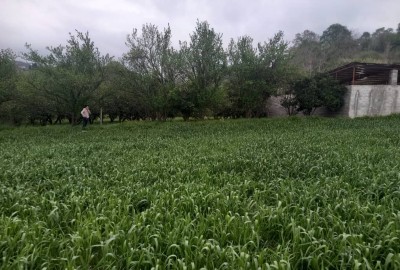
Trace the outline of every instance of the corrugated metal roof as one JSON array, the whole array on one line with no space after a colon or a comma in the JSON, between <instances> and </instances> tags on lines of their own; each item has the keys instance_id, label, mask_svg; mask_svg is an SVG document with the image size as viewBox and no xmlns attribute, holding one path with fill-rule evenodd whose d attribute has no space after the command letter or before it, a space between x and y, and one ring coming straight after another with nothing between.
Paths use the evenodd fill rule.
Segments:
<instances>
[{"instance_id":1,"label":"corrugated metal roof","mask_svg":"<svg viewBox=\"0 0 400 270\"><path fill-rule=\"evenodd\" d=\"M367 63L353 62L346 65L337 68L328 72L329 74L340 82L344 84L365 85L384 85L389 84L390 80L390 76L391 70L396 69L400 71L400 64L379 64ZM399 85L400 81L398 80L397 84Z\"/></svg>"}]
</instances>

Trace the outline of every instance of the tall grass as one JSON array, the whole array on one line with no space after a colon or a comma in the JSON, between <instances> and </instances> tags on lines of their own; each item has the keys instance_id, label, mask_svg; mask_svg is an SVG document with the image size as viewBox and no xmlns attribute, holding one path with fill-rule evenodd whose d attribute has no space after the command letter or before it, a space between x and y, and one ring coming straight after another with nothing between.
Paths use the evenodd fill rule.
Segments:
<instances>
[{"instance_id":1,"label":"tall grass","mask_svg":"<svg viewBox=\"0 0 400 270\"><path fill-rule=\"evenodd\" d=\"M294 269L400 269L400 117L393 116L384 118L341 119L304 118L235 120L196 122L138 122L99 126L90 126L88 132L66 126L6 128L0 130L0 269Z\"/></svg>"}]
</instances>

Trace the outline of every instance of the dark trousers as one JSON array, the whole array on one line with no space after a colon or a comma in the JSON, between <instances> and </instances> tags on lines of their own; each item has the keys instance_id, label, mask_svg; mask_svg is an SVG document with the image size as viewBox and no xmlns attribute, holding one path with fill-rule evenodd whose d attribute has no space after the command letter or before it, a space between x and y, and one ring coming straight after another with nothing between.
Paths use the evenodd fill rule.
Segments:
<instances>
[{"instance_id":1,"label":"dark trousers","mask_svg":"<svg viewBox=\"0 0 400 270\"><path fill-rule=\"evenodd\" d=\"M83 117L83 123L82 128L85 128L87 125L89 121L89 118L87 118Z\"/></svg>"}]
</instances>

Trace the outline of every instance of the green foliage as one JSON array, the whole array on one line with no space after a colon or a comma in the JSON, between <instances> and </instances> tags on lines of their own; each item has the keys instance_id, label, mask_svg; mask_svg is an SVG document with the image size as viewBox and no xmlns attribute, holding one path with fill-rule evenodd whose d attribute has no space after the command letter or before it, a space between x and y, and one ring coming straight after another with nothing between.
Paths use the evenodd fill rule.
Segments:
<instances>
[{"instance_id":1,"label":"green foliage","mask_svg":"<svg viewBox=\"0 0 400 270\"><path fill-rule=\"evenodd\" d=\"M334 68L338 65L342 64L340 60L343 58L351 57L357 49L357 44L352 35L351 31L347 29L347 27L340 24L332 24L322 34L320 39L323 52L325 59L325 68L330 69Z\"/></svg>"},{"instance_id":2,"label":"green foliage","mask_svg":"<svg viewBox=\"0 0 400 270\"><path fill-rule=\"evenodd\" d=\"M165 120L173 105L171 97L179 75L178 73L179 69L178 54L171 45L171 31L169 26L161 33L155 25L147 24L143 26L141 36L138 36L137 29L134 29L132 33L127 40L127 44L129 48L129 52L124 55L124 61L131 71L138 75L130 78L136 79L136 89L136 96L147 111L147 115L160 120Z\"/></svg>"},{"instance_id":3,"label":"green foliage","mask_svg":"<svg viewBox=\"0 0 400 270\"><path fill-rule=\"evenodd\" d=\"M83 34L77 30L77 36L70 34L70 38L66 46L48 47L49 54L45 56L40 55L37 51L33 50L30 45L26 45L29 52L24 54L24 58L35 63L35 67L30 73L29 83L37 90L37 95L45 98L53 102L56 106L55 111L59 114L63 114L68 116L73 124L78 120L80 109L91 100L93 100L101 84L104 80L104 67L112 60L108 55L102 56L90 38L88 33Z\"/></svg>"},{"instance_id":4,"label":"green foliage","mask_svg":"<svg viewBox=\"0 0 400 270\"><path fill-rule=\"evenodd\" d=\"M278 90L283 87L290 79L290 68L288 64L289 57L288 52L288 45L283 39L283 32L278 32L274 37L264 44L258 44L257 49L252 46L253 41L250 37L246 36L239 38L237 42L231 41L228 49L229 69L229 74L227 83L229 90L229 96L231 103L229 114L235 117L248 117L261 116L265 115L265 105L267 100L271 95L278 94Z\"/></svg>"},{"instance_id":5,"label":"green foliage","mask_svg":"<svg viewBox=\"0 0 400 270\"><path fill-rule=\"evenodd\" d=\"M255 114L263 113L263 110L257 111L259 108L263 109L262 107L268 94L266 92L266 86L264 82L262 68L259 58L257 49L253 47L253 39L247 36L239 38L236 43L231 39L228 50L228 59L230 64L229 69L229 78L227 82L229 91L229 98L231 102L231 114L237 117L241 117L245 116L249 117Z\"/></svg>"},{"instance_id":6,"label":"green foliage","mask_svg":"<svg viewBox=\"0 0 400 270\"><path fill-rule=\"evenodd\" d=\"M309 30L305 30L302 34L296 34L296 37L293 42L293 47L291 48L291 52L293 56L291 62L296 66L306 75L310 76L315 74L321 71L324 64L324 60L322 48L319 35Z\"/></svg>"},{"instance_id":7,"label":"green foliage","mask_svg":"<svg viewBox=\"0 0 400 270\"><path fill-rule=\"evenodd\" d=\"M105 79L99 89L98 94L95 99L95 106L90 111L97 113L102 109L107 115L112 122L118 118L120 122L127 119L138 119L144 115L144 105L141 106L142 98L141 100L138 84L138 75L130 70L120 62L116 61L111 61L105 68Z\"/></svg>"},{"instance_id":8,"label":"green foliage","mask_svg":"<svg viewBox=\"0 0 400 270\"><path fill-rule=\"evenodd\" d=\"M323 106L327 108L328 110L333 111L337 111L341 108L344 103L344 96L347 90L345 86L341 84L330 76L326 75L320 75L316 77L318 87L321 92L321 98L323 102Z\"/></svg>"},{"instance_id":9,"label":"green foliage","mask_svg":"<svg viewBox=\"0 0 400 270\"><path fill-rule=\"evenodd\" d=\"M66 46L48 47L48 55L41 55L27 44L28 53L21 55L33 65L31 69L19 72L15 64L16 55L10 50L0 50L0 122L9 121L17 123L59 123L66 118L72 125L80 120L79 112L84 104L88 103L92 109L92 118L97 118L101 110L111 121L140 119L164 120L178 116L185 119L211 117L259 117L267 115L266 101L272 96L283 96L282 103L291 115L299 108L309 114L317 107L324 106L331 110L337 110L341 103L341 89L333 89L325 79L317 82L312 79L298 90L301 101L297 100L291 88L292 83L353 61L380 63L396 63L400 61L400 31L382 27L371 33L365 32L359 37L342 24L332 24L320 35L309 30L298 34L291 45L284 39L283 32L279 31L270 39L253 46L253 39L247 35L231 41L226 52L222 43L222 34L218 33L205 21L198 21L189 42L181 41L178 51L171 44L172 33L169 26L161 31L153 24L144 24L140 35L135 28L126 40L128 50L120 61L112 61L112 57L101 55L88 34L76 31L76 35L70 34ZM322 91L319 84L330 91Z\"/></svg>"},{"instance_id":10,"label":"green foliage","mask_svg":"<svg viewBox=\"0 0 400 270\"><path fill-rule=\"evenodd\" d=\"M287 113L289 116L296 115L298 112L298 102L295 95L293 94L291 90L289 90L282 98L280 104L285 108Z\"/></svg>"},{"instance_id":11,"label":"green foliage","mask_svg":"<svg viewBox=\"0 0 400 270\"><path fill-rule=\"evenodd\" d=\"M220 91L222 91L221 84L225 74L226 68L226 56L223 48L222 39L222 34L217 34L213 28L205 21L203 22L197 21L196 28L194 32L190 35L190 44L185 43L181 43L180 53L183 65L182 69L187 81L182 90L184 92L182 104L193 104L192 110L186 106L187 109L185 118L189 116L193 116L197 118L202 118L207 115L207 111L218 110L213 113L217 113L219 108L223 107L220 101Z\"/></svg>"},{"instance_id":12,"label":"green foliage","mask_svg":"<svg viewBox=\"0 0 400 270\"><path fill-rule=\"evenodd\" d=\"M359 37L350 31L347 27L340 24L332 24L322 33L321 37L312 31L306 30L302 33L296 35L291 50L293 56L292 64L298 67L302 73L308 76L335 68L340 65L352 62L391 63L398 63L400 60L400 35L399 31L394 32L393 28L387 28L383 27L379 28L373 33L365 32Z\"/></svg>"},{"instance_id":13,"label":"green foliage","mask_svg":"<svg viewBox=\"0 0 400 270\"><path fill-rule=\"evenodd\" d=\"M305 78L293 84L293 94L297 102L299 111L303 111L306 115L310 115L314 112L316 108L322 107L326 107L329 111L335 111L339 110L342 106L344 102L344 95L346 92L346 87L340 84L335 80L331 76L323 74L319 74L310 78ZM283 104L293 106L293 99L287 100L287 104Z\"/></svg>"},{"instance_id":14,"label":"green foliage","mask_svg":"<svg viewBox=\"0 0 400 270\"><path fill-rule=\"evenodd\" d=\"M0 105L5 102L11 100L16 87L17 71L15 62L16 56L11 49L1 49L0 52Z\"/></svg>"},{"instance_id":15,"label":"green foliage","mask_svg":"<svg viewBox=\"0 0 400 270\"><path fill-rule=\"evenodd\" d=\"M281 89L286 86L291 80L290 76L293 71L291 66L289 65L289 61L291 57L288 52L288 42L283 39L284 35L282 31L277 32L273 38L263 44L259 43L258 48L262 65L265 69L264 71L265 75L264 80L267 85L267 90L270 95L279 94Z\"/></svg>"},{"instance_id":16,"label":"green foliage","mask_svg":"<svg viewBox=\"0 0 400 270\"><path fill-rule=\"evenodd\" d=\"M304 78L294 84L293 88L293 92L295 96L298 106L298 111L303 111L306 115L310 115L316 108L321 107L323 102L318 92L319 90L316 81L311 78Z\"/></svg>"},{"instance_id":17,"label":"green foliage","mask_svg":"<svg viewBox=\"0 0 400 270\"><path fill-rule=\"evenodd\" d=\"M400 37L400 33L395 33L392 28L381 27L377 29L372 35L370 33L366 32L360 37L359 41L361 44L361 53L374 54L375 61L371 60L374 62L383 63L395 63L400 61L400 48L399 44Z\"/></svg>"},{"instance_id":18,"label":"green foliage","mask_svg":"<svg viewBox=\"0 0 400 270\"><path fill-rule=\"evenodd\" d=\"M88 132L81 132L79 127L59 126L11 128L0 127L0 265L5 269L185 269L367 269L398 269L400 265L400 209L398 161L400 157L399 149L400 116L382 118L344 119L320 118L254 119L195 122L134 122L117 125L93 125Z\"/></svg>"}]
</instances>

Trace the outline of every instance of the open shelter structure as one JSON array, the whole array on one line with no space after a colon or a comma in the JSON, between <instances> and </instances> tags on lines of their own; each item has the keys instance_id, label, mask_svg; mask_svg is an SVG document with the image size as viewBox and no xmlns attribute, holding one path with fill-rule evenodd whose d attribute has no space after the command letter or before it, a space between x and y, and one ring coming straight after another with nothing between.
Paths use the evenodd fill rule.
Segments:
<instances>
[{"instance_id":1,"label":"open shelter structure","mask_svg":"<svg viewBox=\"0 0 400 270\"><path fill-rule=\"evenodd\" d=\"M396 113L400 113L400 93L399 76L400 64L378 64L353 62L337 68L327 73L346 86L348 90L345 96L345 103L339 114L351 118L365 116L369 116L388 115Z\"/></svg>"}]
</instances>

